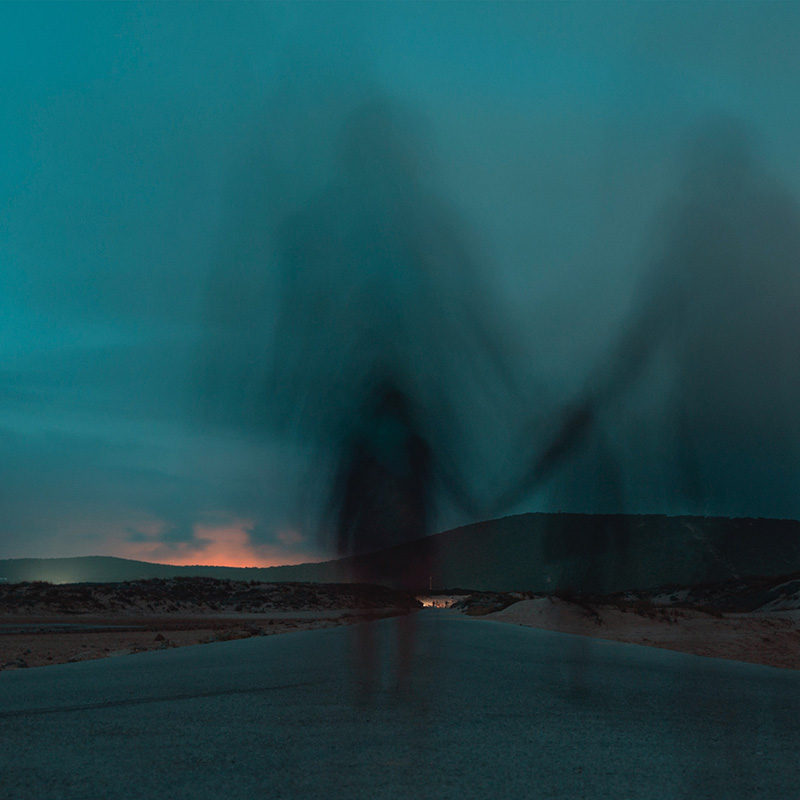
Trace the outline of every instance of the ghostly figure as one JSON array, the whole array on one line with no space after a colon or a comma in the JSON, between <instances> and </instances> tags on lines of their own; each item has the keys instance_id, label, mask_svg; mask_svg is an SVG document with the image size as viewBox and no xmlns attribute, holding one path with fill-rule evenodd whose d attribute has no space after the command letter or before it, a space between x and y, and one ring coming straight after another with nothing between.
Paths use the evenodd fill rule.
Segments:
<instances>
[{"instance_id":1,"label":"ghostly figure","mask_svg":"<svg viewBox=\"0 0 800 800\"><path fill-rule=\"evenodd\" d=\"M673 380L664 415L673 432L675 482L678 504L693 513L759 516L796 516L800 511L797 498L799 436L796 408L800 398L800 359L796 358L800 329L800 216L795 201L760 165L751 131L736 121L720 117L702 126L686 147L681 195L668 214L660 256L654 265L652 285L615 354L603 391L609 396L624 389L659 349Z\"/></svg>"},{"instance_id":2,"label":"ghostly figure","mask_svg":"<svg viewBox=\"0 0 800 800\"><path fill-rule=\"evenodd\" d=\"M476 465L464 463L471 446L466 435L492 429L484 410L495 409L497 425L504 410L494 401L510 383L511 374L488 293L477 278L472 248L465 244L454 219L424 185L425 146L408 116L384 101L373 101L356 110L341 133L339 172L322 193L283 225L280 246L284 280L276 338L274 402L279 406L291 432L309 442L318 462L328 465L314 476L333 487L325 526L334 532L340 555L385 548L427 535L441 492L471 514L476 493L462 476Z\"/></svg>"},{"instance_id":3,"label":"ghostly figure","mask_svg":"<svg viewBox=\"0 0 800 800\"><path fill-rule=\"evenodd\" d=\"M798 516L798 449L800 438L797 409L800 399L800 214L793 199L760 168L749 130L734 120L716 119L700 128L685 151L683 182L678 200L668 209L662 240L642 302L605 360L587 382L587 392L566 410L551 440L529 465L528 471L506 497L516 498L544 479L583 445L599 418L660 355L670 386L658 424L670 428L675 452L653 454L662 474L672 472L679 506L693 513L760 516Z\"/></svg>"},{"instance_id":4,"label":"ghostly figure","mask_svg":"<svg viewBox=\"0 0 800 800\"><path fill-rule=\"evenodd\" d=\"M336 529L339 555L361 554L422 538L427 534L433 475L432 453L415 417L410 400L399 387L387 382L377 387L351 441L346 445L335 493L339 503L338 519ZM359 577L367 581L391 579L393 575L375 574L367 568Z\"/></svg>"},{"instance_id":5,"label":"ghostly figure","mask_svg":"<svg viewBox=\"0 0 800 800\"><path fill-rule=\"evenodd\" d=\"M276 339L274 399L290 432L307 443L317 465L313 481L328 488L320 526L333 535L339 556L358 556L414 542L414 564L356 558L347 579L417 590L429 587L433 554L429 537L437 505L444 497L474 516L476 492L462 476L475 468L472 435L491 436L492 422L484 411L495 408L496 422L503 414L499 398L510 374L490 298L474 270L474 252L441 202L425 186L426 147L409 116L381 99L356 109L341 133L338 173L321 193L284 224L279 247L283 264L283 287ZM359 626L355 648L364 684L374 680L378 666L374 626ZM413 649L413 620L410 614L399 626L397 674L401 680L408 671Z\"/></svg>"},{"instance_id":6,"label":"ghostly figure","mask_svg":"<svg viewBox=\"0 0 800 800\"><path fill-rule=\"evenodd\" d=\"M334 487L332 502L339 505L336 515L337 550L340 556L361 555L408 542L415 542L416 557L411 565L405 564L402 572L389 560L356 560L350 576L360 582L372 583L379 582L397 586L423 587L431 572L432 541L427 538L433 481L433 459L430 447L420 428L409 399L402 390L389 381L379 383L366 405L351 438L342 448L340 473ZM362 625L356 630L354 651L362 693L373 691L380 668L377 633L373 625ZM398 687L404 688L410 673L415 649L414 618L407 616L397 621L398 635L396 644L395 675Z\"/></svg>"},{"instance_id":7,"label":"ghostly figure","mask_svg":"<svg viewBox=\"0 0 800 800\"><path fill-rule=\"evenodd\" d=\"M673 284L672 322L663 335L672 354L676 376L674 406L677 428L679 476L682 493L698 511L731 515L770 516L797 516L798 442L797 406L800 399L800 215L793 199L761 170L749 131L732 121L717 121L703 130L693 141L687 155L686 199L677 216L662 262L663 282Z\"/></svg>"}]
</instances>

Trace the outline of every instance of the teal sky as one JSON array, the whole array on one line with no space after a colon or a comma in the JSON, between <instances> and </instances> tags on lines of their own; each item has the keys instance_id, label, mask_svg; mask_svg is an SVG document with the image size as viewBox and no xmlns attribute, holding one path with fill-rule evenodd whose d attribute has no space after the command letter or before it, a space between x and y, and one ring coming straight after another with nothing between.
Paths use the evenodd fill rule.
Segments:
<instances>
[{"instance_id":1,"label":"teal sky","mask_svg":"<svg viewBox=\"0 0 800 800\"><path fill-rule=\"evenodd\" d=\"M685 196L686 144L703 120L723 113L753 131L759 180L791 199L800 197L800 5L793 3L524 3L56 3L0 4L0 521L0 558L108 554L184 563L284 563L323 557L307 495L307 444L280 436L257 410L272 358L281 268L278 230L335 182L341 129L358 104L378 96L404 110L410 142L419 143L426 190L448 209L471 253L514 369L538 431L595 373L651 286L671 206ZM693 507L676 489L664 399L676 390L667 354L609 415L602 429L553 480L511 510L618 510L799 516L800 509L762 491L729 500L753 454L740 430L702 439L704 471L733 476L718 494ZM475 414L473 459L496 443L519 448L518 419L504 432ZM497 481L526 455L503 451L489 454L485 472ZM777 282L796 298L793 253L780 255ZM470 521L444 503L438 527ZM605 475L611 461L617 485L610 500ZM794 461L772 466L794 480Z\"/></svg>"}]
</instances>

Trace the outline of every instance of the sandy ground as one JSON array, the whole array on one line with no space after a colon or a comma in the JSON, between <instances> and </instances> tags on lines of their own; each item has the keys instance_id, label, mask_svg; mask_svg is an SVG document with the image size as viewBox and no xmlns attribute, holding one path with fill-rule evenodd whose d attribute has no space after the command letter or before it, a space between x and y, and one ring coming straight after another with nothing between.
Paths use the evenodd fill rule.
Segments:
<instances>
[{"instance_id":1,"label":"sandy ground","mask_svg":"<svg viewBox=\"0 0 800 800\"><path fill-rule=\"evenodd\" d=\"M337 611L326 610L293 612L277 612L267 615L242 614L230 616L158 616L104 615L100 617L86 617L82 615L54 615L29 617L0 615L0 670L43 666L139 653L155 650L336 626L398 614L397 609L376 609L358 610L348 609Z\"/></svg>"},{"instance_id":2,"label":"sandy ground","mask_svg":"<svg viewBox=\"0 0 800 800\"><path fill-rule=\"evenodd\" d=\"M397 609L348 609L227 615L155 616L107 615L91 617L82 615L0 616L0 669L16 669L134 654L154 650L322 628L396 615ZM688 609L652 609L645 613L605 606L584 606L552 597L523 600L497 612L483 615L482 619L728 659L790 669L800 669L800 611L714 615Z\"/></svg>"},{"instance_id":3,"label":"sandy ground","mask_svg":"<svg viewBox=\"0 0 800 800\"><path fill-rule=\"evenodd\" d=\"M494 613L483 615L483 619L673 650L704 656L715 657L790 669L800 669L800 611L711 614L690 609L672 608L652 608L642 612L603 605L591 606L567 601L554 597L544 597L523 600Z\"/></svg>"},{"instance_id":4,"label":"sandy ground","mask_svg":"<svg viewBox=\"0 0 800 800\"><path fill-rule=\"evenodd\" d=\"M139 653L154 650L321 628L403 614L422 605L446 608L456 603L453 615L464 612L483 619L789 669L800 669L800 581L758 581L731 587L723 586L626 597L549 596L516 594L414 597L394 594L379 587L228 582L211 579L174 579L112 584L72 585L22 584L5 588L0 609L0 670L33 667ZM696 605L679 605L688 598Z\"/></svg>"},{"instance_id":5,"label":"sandy ground","mask_svg":"<svg viewBox=\"0 0 800 800\"><path fill-rule=\"evenodd\" d=\"M359 584L274 584L255 581L233 581L204 577L184 577L109 583L55 585L43 582L27 582L0 586L0 670L28 668L200 644L334 626L405 613L421 606L411 595L382 587Z\"/></svg>"}]
</instances>

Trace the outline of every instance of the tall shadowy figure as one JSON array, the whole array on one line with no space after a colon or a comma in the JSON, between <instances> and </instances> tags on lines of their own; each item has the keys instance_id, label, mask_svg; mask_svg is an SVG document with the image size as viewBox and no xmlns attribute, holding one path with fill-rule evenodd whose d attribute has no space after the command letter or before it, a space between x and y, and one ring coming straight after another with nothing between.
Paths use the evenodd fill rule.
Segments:
<instances>
[{"instance_id":1,"label":"tall shadowy figure","mask_svg":"<svg viewBox=\"0 0 800 800\"><path fill-rule=\"evenodd\" d=\"M474 516L478 493L463 476L475 471L473 438L488 437L499 427L511 374L489 298L476 273L473 249L441 202L425 186L426 146L410 116L383 100L368 102L354 112L342 131L338 173L320 195L283 225L279 247L283 263L283 288L276 337L274 399L290 432L306 442L314 455L313 480L331 489L318 503L324 511L321 527L334 537L338 555L358 555L419 539L415 564L386 561L377 566L358 559L350 580L380 582L409 589L427 589L435 556L426 537L443 496ZM400 677L411 657L411 618L398 644ZM361 641L362 661L374 674L377 669L370 641Z\"/></svg>"},{"instance_id":2,"label":"tall shadowy figure","mask_svg":"<svg viewBox=\"0 0 800 800\"><path fill-rule=\"evenodd\" d=\"M410 400L400 387L388 380L379 382L364 409L352 436L343 446L339 473L331 500L335 507L337 551L340 556L362 555L415 541L412 561L406 560L402 567L385 559L355 561L350 577L358 582L386 584L399 587L424 587L431 573L432 546L428 537L434 480L432 451L415 417ZM379 666L375 625L364 625L357 629L356 657L363 689L372 690ZM398 685L403 687L409 675L414 653L414 617L408 615L398 621L398 635L395 665Z\"/></svg>"},{"instance_id":3,"label":"tall shadowy figure","mask_svg":"<svg viewBox=\"0 0 800 800\"><path fill-rule=\"evenodd\" d=\"M609 409L654 362L657 353L668 371L671 385L664 416L672 427L675 452L654 454L662 471L672 461L678 503L696 513L760 516L798 516L798 465L800 382L800 213L794 200L759 164L751 132L738 121L720 117L703 125L691 139L684 155L684 176L678 199L668 210L659 255L652 267L649 287L621 337L587 383L586 391L565 412L546 448L532 460L525 475L503 499L514 500L545 479L580 447L596 425L600 414Z\"/></svg>"},{"instance_id":4,"label":"tall shadowy figure","mask_svg":"<svg viewBox=\"0 0 800 800\"><path fill-rule=\"evenodd\" d=\"M758 516L797 516L800 512L798 501L798 403L800 399L800 212L795 201L761 166L750 130L731 120L718 120L704 128L692 141L686 156L685 201L678 213L661 265L664 283L672 282L672 320L665 320L663 338L672 353L676 375L674 413L676 417L680 489L691 505L704 513Z\"/></svg>"},{"instance_id":5,"label":"tall shadowy figure","mask_svg":"<svg viewBox=\"0 0 800 800\"><path fill-rule=\"evenodd\" d=\"M800 212L794 199L761 166L749 129L732 119L717 119L699 129L684 152L684 175L677 200L668 211L649 286L621 337L611 346L608 357L589 378L584 392L567 408L546 447L532 459L524 476L506 495L506 501L527 493L575 457L599 426L602 416L622 412L624 395L651 370L666 368L669 390L658 427L671 417L674 451L652 453L658 471L672 471L677 501L699 514L800 517L798 461L800 389ZM713 796L716 783L738 784L741 797L751 793L757 778L743 769L735 749L736 731L751 730L758 713L720 686L706 716L720 715L725 735L714 741L697 728L698 686L703 685L694 663L686 662L675 683L675 700L687 709L687 740L696 748L696 769L682 777L681 797ZM607 542L599 539L591 548L599 559L608 559ZM575 664L586 664L589 655L578 652ZM776 696L766 701L782 711ZM572 677L580 690L580 671Z\"/></svg>"},{"instance_id":6,"label":"tall shadowy figure","mask_svg":"<svg viewBox=\"0 0 800 800\"><path fill-rule=\"evenodd\" d=\"M364 554L420 539L428 534L432 487L434 478L432 452L416 418L410 399L399 386L386 379L379 383L366 405L354 433L343 449L340 474L335 484L334 501L338 506L336 527L337 551L340 556ZM355 568L357 577L365 582L399 582L397 572L383 562L363 561ZM429 574L422 559L417 570L403 576L403 583L420 588L424 586Z\"/></svg>"}]
</instances>

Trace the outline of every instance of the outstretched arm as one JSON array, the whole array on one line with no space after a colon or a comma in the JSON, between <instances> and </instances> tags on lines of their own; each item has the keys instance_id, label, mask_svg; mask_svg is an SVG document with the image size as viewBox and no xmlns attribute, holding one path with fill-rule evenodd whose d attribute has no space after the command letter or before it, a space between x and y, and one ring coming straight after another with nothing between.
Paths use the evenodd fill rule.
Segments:
<instances>
[{"instance_id":1,"label":"outstretched arm","mask_svg":"<svg viewBox=\"0 0 800 800\"><path fill-rule=\"evenodd\" d=\"M601 365L582 396L563 408L556 421L553 434L547 441L543 449L536 453L514 485L498 497L492 508L493 516L513 506L529 493L549 479L560 466L581 447L593 430L602 411L625 391L639 376L667 334L668 327L673 324L680 307L676 291L667 297L655 297L642 310L614 346L609 357Z\"/></svg>"}]
</instances>

